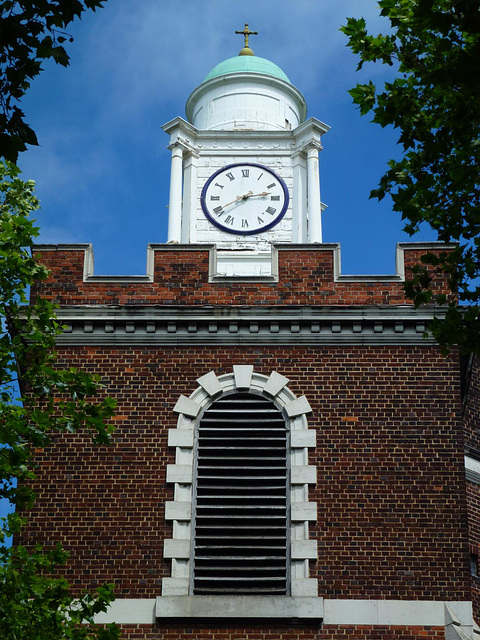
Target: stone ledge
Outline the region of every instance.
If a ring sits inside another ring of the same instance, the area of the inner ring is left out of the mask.
[[[161,596],[154,599],[116,599],[108,608],[107,612],[95,615],[95,622],[102,624],[114,622],[118,624],[153,624],[155,619],[194,618],[214,617],[231,619],[235,617],[284,619],[288,616],[292,619],[323,620],[323,624],[354,626],[358,625],[387,626],[393,625],[402,627],[407,625],[450,627],[463,630],[470,638],[473,630],[472,605],[469,601],[388,600],[324,599],[320,597],[256,596]]]
[[[209,618],[233,619],[246,618],[271,619],[282,620],[296,619],[321,620],[323,616],[323,598],[313,597],[266,596],[159,596],[156,601],[156,617],[162,619]]]

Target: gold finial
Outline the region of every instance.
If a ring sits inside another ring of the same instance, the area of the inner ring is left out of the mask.
[[[249,24],[245,23],[245,27],[243,31],[235,31],[236,34],[243,34],[245,39],[244,47],[239,53],[239,55],[254,55],[253,50],[249,46],[248,39],[250,35],[258,35],[258,32],[250,30],[248,25]]]

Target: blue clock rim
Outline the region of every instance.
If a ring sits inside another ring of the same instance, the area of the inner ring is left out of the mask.
[[[287,186],[284,181],[277,173],[267,166],[258,163],[248,162],[240,162],[223,166],[211,175],[203,187],[200,200],[203,212],[208,220],[215,226],[221,230],[233,235],[253,235],[263,233],[279,223],[285,215],[289,205],[290,198]],[[211,182],[221,173],[231,168],[241,167],[239,166],[251,166],[260,168],[268,172],[278,180],[283,190],[285,198],[283,207],[280,213],[273,220],[263,227],[245,231],[233,230],[223,225],[213,218],[208,209],[206,202],[206,193]]]

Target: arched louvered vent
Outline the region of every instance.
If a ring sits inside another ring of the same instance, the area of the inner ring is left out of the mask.
[[[196,480],[193,593],[200,595],[254,595],[259,594],[288,595],[288,550],[287,539],[288,517],[287,428],[281,413],[270,400],[248,393],[236,393],[214,402],[201,419],[198,429],[198,450]]]

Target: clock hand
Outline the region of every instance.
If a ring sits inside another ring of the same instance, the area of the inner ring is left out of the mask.
[[[270,194],[270,192],[264,192],[256,194],[255,193],[254,195],[252,191],[250,191],[246,194],[237,196],[235,200],[233,200],[230,202],[223,205],[222,206],[223,210],[224,209],[232,204],[236,203],[241,200],[247,200],[248,198],[255,197],[264,197]]]
[[[245,200],[249,198],[254,193],[250,190],[247,194],[245,194],[242,196],[237,196],[237,200],[240,199]]]
[[[269,193],[271,192],[263,192],[261,193],[255,194],[251,193],[246,195],[247,196],[243,196],[245,200],[246,199],[252,197],[264,197],[271,194]]]
[[[243,197],[241,196],[236,196],[238,197],[234,200],[230,202],[223,205],[222,206],[223,209],[235,203]]]
[[[248,198],[252,192],[250,191],[248,194],[237,196],[236,199],[224,205],[222,205],[222,208],[228,207],[228,206],[237,202],[242,199],[244,200]]]

